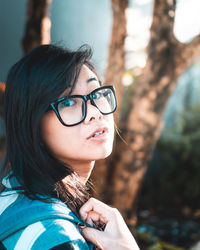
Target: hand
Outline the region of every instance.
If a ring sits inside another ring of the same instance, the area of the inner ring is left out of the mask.
[[[119,211],[115,208],[113,208],[98,200],[94,198],[91,198],[81,207],[79,212],[82,219],[92,226],[97,225],[100,229],[104,224],[105,226],[104,232],[97,229],[86,227],[81,230],[84,238],[92,243],[101,249],[105,250],[109,249],[122,250],[140,250],[134,238],[128,228]]]

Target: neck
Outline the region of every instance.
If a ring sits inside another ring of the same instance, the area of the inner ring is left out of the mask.
[[[88,180],[90,176],[94,166],[95,162],[96,161],[93,161],[88,164],[85,164],[78,168],[77,171],[75,170],[79,175],[81,180],[85,185]]]
[[[92,161],[88,162],[80,162],[80,163],[78,162],[69,164],[68,162],[68,164],[73,167],[71,168],[80,176],[80,180],[81,180],[83,184],[87,184],[86,183],[88,180],[90,176],[94,166],[95,162],[96,161]]]

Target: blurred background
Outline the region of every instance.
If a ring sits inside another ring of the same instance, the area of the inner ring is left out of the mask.
[[[3,163],[5,156],[5,131],[2,112],[6,76],[10,67],[25,54],[38,45],[51,43],[75,49],[86,43],[93,47],[93,63],[106,84],[112,84],[116,87],[118,102],[118,110],[115,116],[117,131],[112,155],[107,159],[96,163],[94,172],[91,178],[95,188],[93,196],[119,209],[137,240],[141,249],[154,250],[182,250],[186,249],[195,250],[200,249],[200,105],[199,97],[200,93],[200,0],[83,0],[22,0],[18,1],[6,0],[0,0],[0,167]]]

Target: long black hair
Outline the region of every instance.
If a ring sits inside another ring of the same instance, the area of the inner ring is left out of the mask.
[[[50,103],[59,97],[64,90],[72,84],[70,92],[73,90],[80,72],[82,65],[85,64],[95,71],[90,62],[92,54],[90,47],[85,45],[80,48],[76,51],[72,51],[52,45],[42,45],[33,50],[14,65],[9,71],[6,84],[4,107],[4,113],[6,132],[6,149],[7,155],[6,166],[7,170],[12,170],[14,175],[17,179],[24,191],[23,192],[26,196],[32,199],[41,199],[48,202],[50,201],[44,197],[55,197],[60,199],[64,202],[76,213],[85,201],[89,200],[88,186],[82,184],[77,174],[68,166],[54,157],[48,149],[43,143],[40,128],[41,119],[48,108]]]

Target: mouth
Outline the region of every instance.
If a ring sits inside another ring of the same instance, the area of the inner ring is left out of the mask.
[[[91,135],[87,137],[87,139],[96,138],[101,136],[108,132],[108,128],[107,127],[103,127],[105,128],[95,130],[92,134],[89,134]]]

